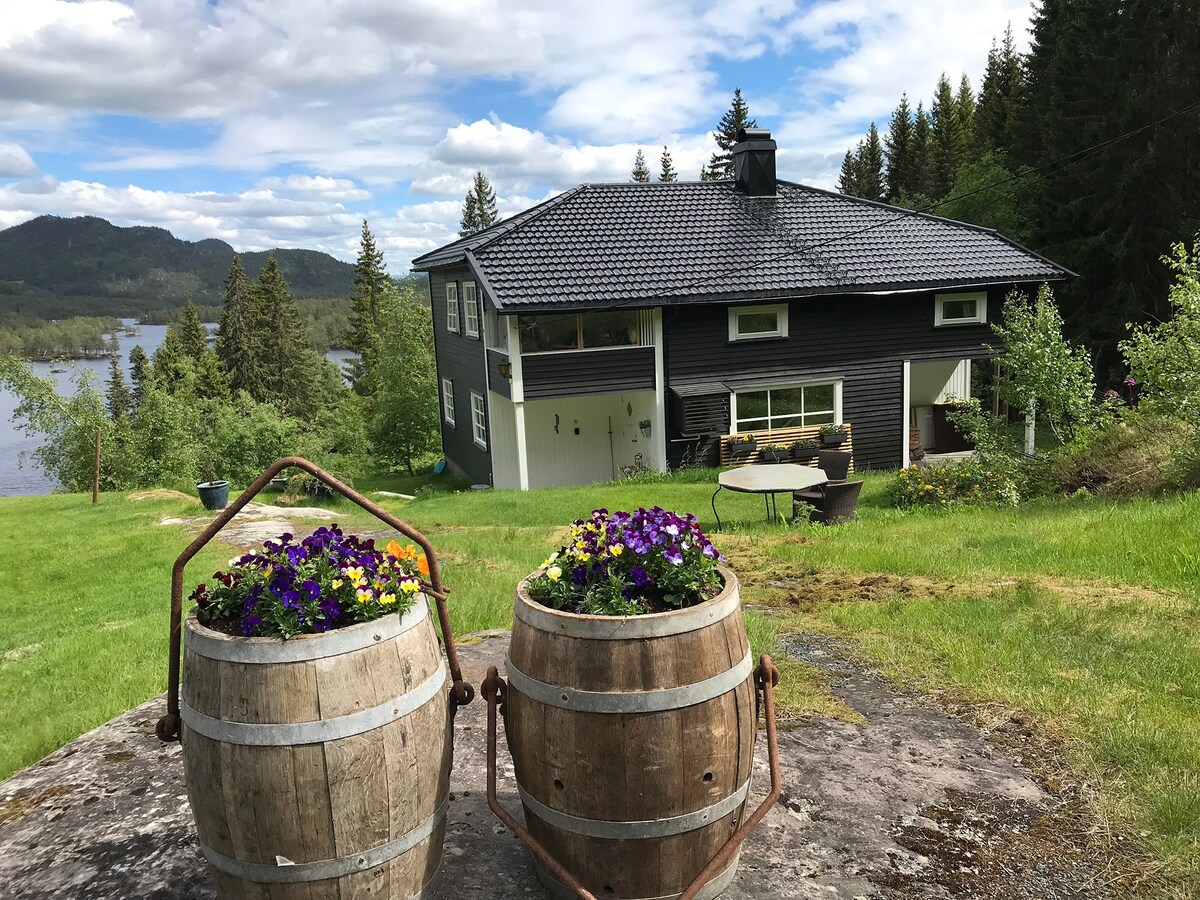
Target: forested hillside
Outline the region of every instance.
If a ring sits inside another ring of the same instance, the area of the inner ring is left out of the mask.
[[[42,216],[0,232],[0,312],[21,312],[48,319],[76,315],[135,315],[150,310],[177,307],[190,300],[200,305],[221,303],[223,284],[234,255],[234,248],[220,240],[183,241],[160,227],[119,227],[97,217],[65,218]],[[355,267],[319,251],[279,248],[272,251],[297,297],[349,298]],[[252,279],[267,262],[268,252],[242,253],[242,263]]]

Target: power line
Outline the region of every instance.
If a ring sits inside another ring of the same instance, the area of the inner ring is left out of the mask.
[[[615,305],[624,305],[673,296],[712,281],[751,272],[765,265],[837,243],[896,223],[914,216],[929,214],[931,210],[1019,181],[1024,181],[1035,175],[1041,176],[1029,185],[1045,180],[1051,175],[1147,130],[1200,109],[1200,101],[1125,133],[1055,159],[1036,168],[1028,169],[998,181],[952,197],[948,197],[917,210],[905,210],[888,219],[808,244],[753,263],[710,275],[672,289],[672,294],[652,293],[626,299]],[[1014,191],[995,198],[980,208],[985,208],[1018,192]]]

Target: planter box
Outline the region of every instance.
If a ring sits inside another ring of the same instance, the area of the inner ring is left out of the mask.
[[[740,605],[738,580],[722,567],[723,589],[713,600],[685,609],[624,618],[574,614],[545,607],[530,598],[525,581],[518,586],[508,673],[506,732],[529,829],[543,845],[556,848],[556,859],[598,898],[677,897],[706,865],[743,817],[756,729],[729,726],[729,722],[753,722],[755,713],[752,661]],[[713,898],[732,881],[738,865],[737,853],[701,895]],[[555,896],[566,897],[553,877],[534,861],[539,877]]]
[[[822,444],[827,447],[839,447],[846,441],[846,435],[844,434],[824,434],[820,436]]]
[[[747,456],[753,454],[757,449],[757,439],[744,442],[730,441],[729,446],[731,455],[736,456]]]
[[[760,456],[761,460],[768,463],[778,463],[790,460],[790,451],[787,449],[772,449],[768,448],[762,450]]]
[[[791,451],[793,458],[802,461],[810,461],[817,458],[819,454],[819,448],[793,448]]]
[[[223,897],[264,896],[289,900],[322,896],[362,896],[364,879],[390,886],[390,897],[424,896],[440,864],[449,781],[451,743],[448,680],[426,598],[418,593],[412,610],[321,634],[281,638],[231,636],[201,625],[194,612],[185,620],[181,742],[186,785],[200,843]],[[274,863],[278,856],[291,861],[285,867]]]

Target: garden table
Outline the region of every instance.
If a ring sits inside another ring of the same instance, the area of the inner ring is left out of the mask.
[[[715,503],[717,494],[723,489],[743,493],[755,493],[764,494],[767,522],[777,521],[778,517],[775,497],[776,493],[789,493],[814,487],[828,482],[828,478],[822,469],[796,464],[773,464],[769,465],[752,465],[719,473],[718,488],[714,493],[711,502],[718,530],[722,527]]]

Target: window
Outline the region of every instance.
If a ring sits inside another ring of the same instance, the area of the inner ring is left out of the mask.
[[[980,293],[940,294],[935,296],[935,326],[986,323],[987,293]]]
[[[841,382],[747,389],[735,392],[733,396],[733,415],[736,432],[768,430],[837,423],[840,415],[840,396]]]
[[[451,426],[455,426],[455,411],[453,391],[453,384],[450,379],[444,378],[441,380],[442,392],[442,404],[444,421]]]
[[[485,402],[482,395],[472,392],[471,396],[472,424],[472,433],[475,444],[481,449],[487,450],[486,411]]]
[[[457,283],[451,282],[446,284],[447,316],[447,330],[458,334],[460,330],[459,317],[458,288]]]
[[[485,315],[485,333],[487,344],[490,349],[504,352],[508,352],[508,317],[500,315],[492,309],[487,309]]]
[[[643,345],[642,336],[642,316],[638,310],[617,310],[613,311],[594,312],[578,315],[520,316],[518,321],[521,353],[540,353]]]
[[[463,289],[465,305],[466,336],[478,339],[480,331],[480,321],[478,295],[475,283],[469,281],[463,283]]]
[[[786,304],[769,306],[735,307],[729,309],[729,340],[733,341],[772,338],[786,338],[788,334],[788,308]]]

